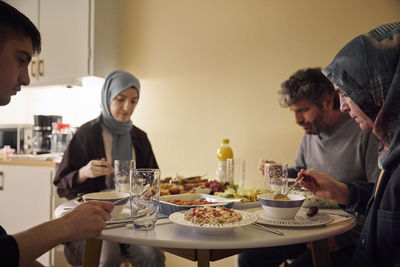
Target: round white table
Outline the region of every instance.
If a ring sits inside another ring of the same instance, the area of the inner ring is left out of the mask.
[[[209,266],[209,262],[237,254],[252,248],[277,246],[311,242],[314,266],[330,266],[330,259],[327,244],[327,238],[333,236],[343,233],[352,229],[356,224],[352,218],[341,218],[333,215],[339,219],[327,224],[323,226],[309,227],[285,227],[267,226],[283,232],[283,235],[278,235],[258,228],[252,225],[236,228],[232,232],[221,235],[210,235],[200,234],[192,230],[173,223],[165,223],[156,226],[155,230],[149,231],[138,231],[126,226],[104,230],[98,239],[91,239],[86,242],[84,262],[83,266],[98,266],[102,240],[105,240],[122,243],[146,245],[161,248],[171,253],[194,261],[198,261],[198,266]],[[56,215],[60,216],[66,207],[72,206],[67,202],[56,208]],[[165,221],[169,219],[161,219]]]

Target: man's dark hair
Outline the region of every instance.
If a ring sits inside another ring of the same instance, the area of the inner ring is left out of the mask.
[[[297,103],[301,99],[305,98],[311,101],[319,107],[322,107],[322,102],[326,95],[328,94],[332,95],[334,101],[333,108],[338,110],[340,106],[340,101],[338,95],[335,90],[333,85],[327,77],[321,72],[321,68],[309,68],[305,69],[299,70],[292,75],[289,79],[282,83],[280,92],[281,97],[280,102],[281,106],[286,107],[286,108]]]
[[[31,38],[32,42],[33,54],[40,53],[41,49],[41,38],[40,33],[34,24],[23,14],[13,7],[6,3],[0,0],[0,50],[2,49],[6,41],[8,40],[22,35]]]

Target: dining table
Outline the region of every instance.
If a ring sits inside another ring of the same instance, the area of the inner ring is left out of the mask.
[[[192,261],[196,261],[198,267],[210,267],[210,262],[215,261],[241,253],[254,248],[279,246],[303,243],[309,243],[311,249],[313,264],[316,267],[322,266],[327,267],[331,266],[330,256],[328,246],[328,238],[349,231],[357,224],[355,218],[339,209],[321,209],[319,213],[325,213],[332,217],[332,221],[323,225],[310,227],[298,226],[289,226],[263,225],[267,228],[263,229],[254,224],[238,227],[226,233],[201,232],[172,222],[167,217],[158,219],[154,230],[146,231],[134,230],[132,223],[113,223],[108,226],[97,239],[86,239],[83,263],[84,267],[99,266],[101,248],[103,240],[121,243],[158,247],[165,251]],[[58,217],[69,210],[75,205],[71,200],[57,207],[54,215]],[[247,212],[262,213],[262,207],[247,210]]]

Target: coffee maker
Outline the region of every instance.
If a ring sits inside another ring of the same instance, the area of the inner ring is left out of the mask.
[[[32,151],[34,155],[41,154],[50,153],[51,149],[51,144],[52,122],[62,123],[62,116],[54,115],[34,115],[34,121],[32,141]]]

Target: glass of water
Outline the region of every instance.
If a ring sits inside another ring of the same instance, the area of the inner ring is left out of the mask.
[[[239,159],[235,158],[235,159],[228,158],[227,161],[227,180],[231,183],[235,183],[233,184],[238,185],[238,188],[242,189],[244,188],[245,178],[245,160],[243,159]]]
[[[115,191],[120,192],[129,193],[130,187],[129,188],[130,179],[129,177],[131,168],[135,169],[135,161],[133,160],[115,160],[114,163],[114,175]]]
[[[279,163],[265,163],[264,168],[265,184],[266,188],[265,192],[271,191],[274,193],[280,193],[282,194],[286,192],[288,185],[288,166],[287,164]]]
[[[130,201],[132,221],[135,229],[145,231],[154,229],[157,218],[159,204],[160,188],[160,179],[161,173],[159,169],[130,169],[130,192],[131,196]]]

